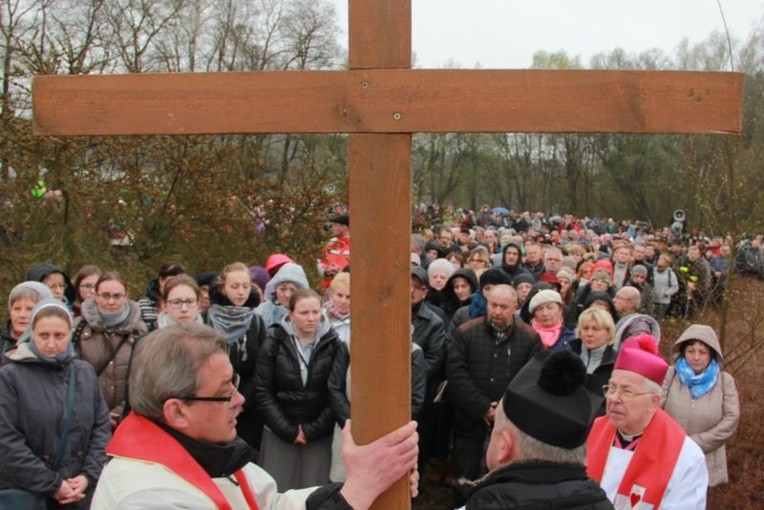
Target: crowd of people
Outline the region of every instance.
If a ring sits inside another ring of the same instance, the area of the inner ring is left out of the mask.
[[[714,329],[695,323],[672,343],[670,361],[659,356],[661,317],[693,318],[701,307],[721,304],[730,268],[730,239],[679,236],[671,230],[652,232],[644,224],[508,213],[484,207],[477,213],[418,210],[411,242],[411,422],[368,446],[355,446],[351,433],[350,218],[346,212],[331,217],[333,236],[316,259],[321,284],[312,290],[305,268],[285,253],[272,253],[260,267],[236,262],[191,276],[181,262],[164,263],[138,300],[120,273],[87,264],[73,276],[51,263],[36,264],[10,293],[0,361],[0,502],[65,508],[144,508],[148,505],[208,501],[211,508],[365,508],[394,481],[410,473],[413,497],[423,489],[424,478],[452,485],[458,504],[471,508],[513,507],[555,499],[548,508],[633,508],[636,501],[662,508],[705,508],[707,488],[727,481],[725,443],[737,430],[740,411],[734,378],[724,370],[724,358]]]

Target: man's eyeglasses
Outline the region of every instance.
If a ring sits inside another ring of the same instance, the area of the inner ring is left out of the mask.
[[[182,308],[184,305],[189,308],[193,307],[197,305],[197,299],[193,298],[187,299],[177,299],[167,300],[167,304],[172,307],[178,309]]]
[[[117,293],[115,294],[114,294],[106,292],[98,294],[98,297],[104,301],[119,301],[125,298],[126,294]]]
[[[653,392],[635,392],[629,389],[620,388],[609,385],[605,385],[602,387],[604,395],[611,396],[618,396],[622,401],[631,400],[637,396],[649,394]]]
[[[230,395],[226,396],[194,396],[194,395],[182,397],[174,397],[181,400],[190,401],[222,402],[231,402],[238,390],[240,382],[240,378],[239,374],[234,373],[231,383],[234,387],[234,391]]]

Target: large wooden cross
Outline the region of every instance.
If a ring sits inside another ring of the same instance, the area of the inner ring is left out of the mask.
[[[352,298],[353,433],[360,442],[369,441],[409,420],[410,265],[409,254],[411,187],[411,134],[415,132],[592,132],[740,134],[742,122],[742,75],[727,73],[579,71],[411,70],[411,0],[349,0],[349,71],[253,72],[103,76],[39,76],[33,82],[34,131],[41,135],[117,135],[245,133],[349,133],[349,198],[352,215]],[[403,479],[377,501],[375,509],[409,508],[407,482]]]

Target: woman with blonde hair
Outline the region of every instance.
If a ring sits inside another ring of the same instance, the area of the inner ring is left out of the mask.
[[[583,360],[587,373],[592,374],[598,377],[602,385],[608,384],[617,355],[613,347],[616,329],[611,314],[604,310],[597,308],[590,308],[583,311],[579,316],[576,331],[576,338],[568,344],[568,348]]]
[[[240,379],[240,392],[245,398],[244,410],[237,420],[237,434],[254,448],[258,449],[262,433],[262,423],[254,409],[254,394],[255,368],[259,351],[266,337],[266,329],[262,319],[254,312],[259,303],[258,294],[252,289],[251,276],[248,268],[243,262],[236,262],[223,267],[218,284],[211,287],[209,292],[211,305],[204,316],[205,322],[227,338],[229,349],[229,357],[234,370]]]

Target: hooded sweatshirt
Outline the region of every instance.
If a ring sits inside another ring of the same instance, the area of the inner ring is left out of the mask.
[[[256,313],[263,318],[266,327],[269,327],[280,322],[287,315],[287,309],[279,304],[276,297],[276,287],[282,283],[290,282],[295,284],[298,289],[308,288],[309,284],[304,269],[300,265],[293,263],[285,263],[278,271],[268,283],[265,289],[265,299],[256,309]]]

